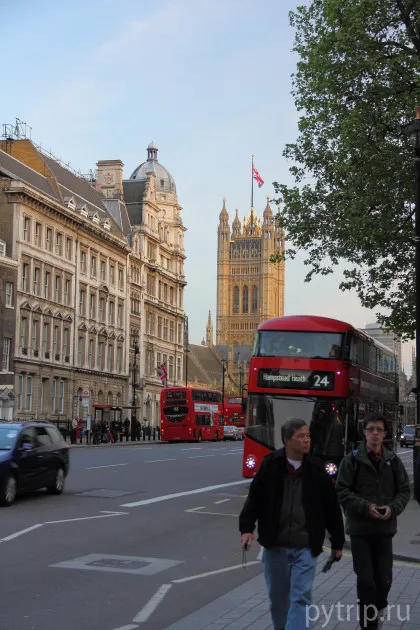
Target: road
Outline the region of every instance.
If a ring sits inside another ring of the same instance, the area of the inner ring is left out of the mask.
[[[261,569],[260,563],[182,582],[175,581],[242,564],[242,556],[238,543],[237,516],[249,486],[241,477],[242,442],[192,444],[107,446],[99,448],[71,449],[71,468],[65,493],[57,498],[41,492],[20,499],[13,507],[1,510],[0,534],[2,555],[0,630],[111,630],[141,627],[151,630],[162,630],[179,619],[259,573]],[[220,485],[212,490],[191,494],[195,490]]]
[[[249,554],[247,569],[241,567],[242,557],[238,544],[237,517],[250,483],[241,479],[242,442],[223,443],[131,445],[75,449],[71,450],[71,469],[65,493],[57,498],[41,492],[22,498],[11,508],[1,510],[0,535],[2,557],[0,630],[132,630],[136,629],[162,630],[260,573],[261,566],[257,559],[258,548]],[[411,474],[412,449],[398,449]]]

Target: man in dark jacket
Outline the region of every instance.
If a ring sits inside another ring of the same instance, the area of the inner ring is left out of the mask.
[[[321,554],[326,528],[331,536],[331,559],[340,560],[344,541],[344,528],[341,512],[332,482],[325,472],[323,462],[309,454],[310,446],[309,429],[302,419],[292,418],[282,426],[281,433],[285,448],[265,457],[250,487],[247,499],[239,517],[242,548],[249,549],[253,542],[255,525],[258,520],[258,541],[264,548],[263,555],[264,569],[274,630],[303,630],[308,628],[307,610],[311,603],[312,588],[316,566],[316,557]]]
[[[380,413],[371,413],[366,416],[363,423],[365,442],[360,443],[358,450],[348,455],[342,461],[339,469],[336,488],[339,500],[345,510],[346,520],[346,532],[350,535],[354,570],[357,577],[357,594],[359,602],[359,618],[361,628],[380,628],[386,616],[387,599],[392,583],[392,538],[397,530],[397,517],[405,508],[410,496],[409,483],[407,473],[402,462],[394,453],[383,448],[382,444],[387,431],[387,421]]]

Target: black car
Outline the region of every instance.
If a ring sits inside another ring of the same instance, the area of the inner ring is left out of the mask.
[[[65,480],[69,470],[69,448],[62,435],[57,428],[46,422],[26,422],[24,423],[0,423],[0,505],[9,506],[13,503],[18,493],[35,490],[46,487],[52,494],[61,494],[64,488]]]
[[[403,429],[400,436],[400,447],[407,447],[412,446],[414,447],[416,439],[416,429],[414,425],[406,425]]]

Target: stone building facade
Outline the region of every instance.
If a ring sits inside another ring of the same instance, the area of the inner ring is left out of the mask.
[[[263,214],[262,224],[256,216],[252,207],[248,218],[241,223],[236,209],[236,215],[231,228],[225,202],[219,216],[217,262],[217,305],[216,328],[216,345],[226,345],[241,346],[252,345],[256,328],[260,322],[273,317],[278,317],[284,315],[284,262],[270,262],[270,256],[284,251],[284,233],[276,223],[267,197],[267,204]]]
[[[4,240],[0,240],[0,357],[0,420],[12,420],[15,396],[14,385],[14,362],[16,318],[17,261],[11,258],[12,241],[10,232],[7,228],[7,222],[0,214],[0,234]],[[2,192],[0,190],[0,199]]]

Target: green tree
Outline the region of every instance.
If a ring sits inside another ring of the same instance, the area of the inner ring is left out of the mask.
[[[415,190],[413,152],[405,130],[414,117],[414,107],[420,104],[420,0],[311,0],[309,4],[290,13],[290,21],[295,30],[294,52],[300,57],[292,79],[295,104],[300,112],[299,135],[296,143],[285,146],[284,156],[293,162],[290,171],[294,178],[293,187],[274,183],[279,202],[284,203],[279,219],[286,230],[291,247],[286,254],[292,258],[298,249],[306,251],[307,282],[316,274],[329,275],[340,262],[345,262],[344,278],[339,287],[343,290],[355,290],[363,306],[377,309],[379,322],[405,337],[412,337],[415,325],[414,296],[414,209]]]

